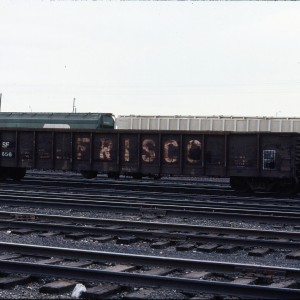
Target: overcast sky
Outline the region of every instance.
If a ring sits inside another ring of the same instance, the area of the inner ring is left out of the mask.
[[[125,2],[75,1],[0,1],[0,92],[2,96],[2,111],[71,112],[74,97],[76,101],[77,112],[111,112],[117,115],[137,114],[148,115],[220,115],[269,116],[300,116],[300,2],[183,2],[179,1],[157,2],[139,1]]]

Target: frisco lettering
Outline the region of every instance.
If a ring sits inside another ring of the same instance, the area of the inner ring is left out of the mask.
[[[186,161],[191,164],[198,164],[201,160],[202,143],[199,140],[195,139],[188,140],[183,146],[182,151],[181,149],[179,141],[174,139],[167,139],[162,142],[162,157],[165,163],[175,164],[179,162],[181,150],[182,152],[183,150]],[[143,162],[148,163],[153,163],[158,156],[160,150],[155,140],[150,138],[146,138],[141,141],[141,153],[140,155]],[[99,160],[104,161],[113,161],[114,144],[112,139],[107,138],[100,138]],[[136,142],[128,138],[125,138],[120,142],[123,143],[121,153],[124,162],[129,162],[136,160],[137,152],[135,148]],[[90,148],[90,140],[87,138],[77,138],[77,159],[79,159],[85,155]]]
[[[175,164],[180,162],[180,158],[182,155],[186,162],[190,164],[196,164],[201,162],[202,152],[202,143],[197,139],[186,140],[181,146],[179,141],[171,138],[161,141],[161,146],[157,141],[157,139],[147,138],[142,139],[140,143],[140,152],[136,150],[137,140],[135,139],[125,138],[121,140],[120,155],[123,159],[123,162],[128,163],[136,161],[138,158],[138,153],[143,162],[148,163],[154,163],[159,157],[161,155],[163,162],[170,164]],[[118,150],[112,139],[108,138],[99,138],[99,147],[96,151],[93,158],[105,162],[114,161]],[[87,160],[91,153],[91,142],[90,138],[76,138],[76,160]],[[2,157],[13,158],[15,157],[14,151],[4,151],[2,153]],[[12,148],[12,143],[8,142],[2,142],[2,149]],[[44,148],[42,154],[43,158],[50,156]],[[66,153],[65,149],[57,149],[58,152]]]

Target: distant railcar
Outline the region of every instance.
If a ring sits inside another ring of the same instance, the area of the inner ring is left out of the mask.
[[[174,130],[197,131],[219,131],[242,132],[300,132],[300,118],[285,117],[254,117],[232,116],[149,116],[130,115],[126,116],[118,116],[116,119],[116,127],[119,129],[148,130]]]
[[[9,128],[54,128],[77,129],[95,129],[114,128],[114,122],[115,122],[113,114],[109,113],[18,113],[12,112],[14,113],[0,113],[0,127]]]
[[[79,171],[87,178],[96,177],[98,173],[105,173],[112,177],[117,177],[122,174],[137,177],[147,176],[156,178],[165,175],[229,177],[233,189],[241,191],[280,191],[285,190],[290,192],[298,190],[300,175],[300,134],[294,133],[266,133],[194,132],[170,131],[94,130],[30,129],[12,129],[0,129],[1,149],[0,172],[2,178],[9,177],[15,179],[20,179],[25,176],[26,169],[47,169],[56,170]]]

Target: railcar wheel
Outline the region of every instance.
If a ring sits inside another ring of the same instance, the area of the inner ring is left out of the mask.
[[[275,178],[266,178],[254,177],[250,177],[252,178],[247,178],[247,182],[251,190],[254,192],[261,193],[259,192],[268,193],[276,191],[276,187],[278,186],[278,180]]]
[[[241,192],[249,192],[251,190],[247,182],[246,178],[238,177],[230,177],[230,184],[232,188],[236,191]]]
[[[120,175],[119,173],[115,172],[111,172],[107,173],[108,178],[113,179],[119,179]]]
[[[26,169],[24,168],[12,168],[9,173],[9,177],[14,180],[17,181],[19,181],[25,177],[26,173]]]
[[[0,181],[5,181],[7,177],[8,173],[7,175],[7,171],[6,168],[0,167]]]
[[[96,171],[81,171],[81,175],[85,178],[88,179],[92,179],[97,177],[98,172]]]
[[[142,179],[143,175],[140,173],[136,173],[132,174],[133,179],[137,179],[138,180]]]
[[[300,189],[299,182],[298,178],[292,178],[290,182],[286,183],[286,182],[281,183],[283,184],[278,184],[277,192],[282,193],[280,194],[285,194],[290,195],[297,194],[297,193],[299,190]]]
[[[152,179],[157,180],[161,179],[161,175],[159,174],[154,175],[150,176],[150,178],[154,178]]]

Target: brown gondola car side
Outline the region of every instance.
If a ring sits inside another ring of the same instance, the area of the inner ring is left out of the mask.
[[[300,135],[296,133],[277,133],[261,132],[253,133],[165,131],[113,130],[100,131],[96,130],[28,129],[0,129],[1,147],[0,167],[1,177],[6,178],[21,179],[25,174],[26,169],[79,171],[87,178],[93,178],[99,173],[105,173],[112,177],[117,177],[121,174],[131,175],[137,178],[147,176],[156,178],[165,175],[229,177],[233,188],[240,191],[253,190],[260,190],[264,191],[281,190],[293,191],[297,189],[300,176]]]

